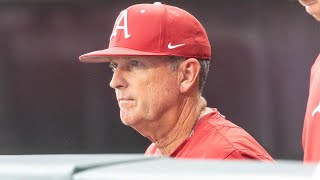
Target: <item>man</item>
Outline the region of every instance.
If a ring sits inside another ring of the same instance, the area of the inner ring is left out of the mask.
[[[130,7],[121,12],[116,21],[111,35],[108,49],[92,52],[80,56],[81,62],[109,62],[114,74],[109,85],[115,89],[116,95],[120,109],[120,116],[123,123],[133,128],[153,142],[144,154],[149,155],[169,156],[179,158],[244,159],[272,160],[272,158],[246,131],[227,120],[216,109],[206,108],[207,102],[201,95],[208,72],[211,55],[211,47],[205,30],[196,18],[182,9],[157,2],[153,4],[138,4]]]
[[[304,121],[304,125],[302,137],[302,144],[304,151],[304,162],[309,163],[314,163],[320,161],[320,55],[319,55],[312,67],[310,81],[310,85],[308,102]],[[305,7],[307,12],[311,15],[317,20],[320,21],[320,0],[299,0],[300,3]]]

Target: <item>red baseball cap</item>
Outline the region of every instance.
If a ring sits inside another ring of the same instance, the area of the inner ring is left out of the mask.
[[[186,11],[177,7],[167,5],[157,2],[153,4],[137,4],[129,7],[125,10],[122,11],[116,20],[110,39],[108,48],[103,50],[94,51],[80,56],[79,59],[83,62],[106,62],[110,61],[112,57],[119,56],[177,56],[210,60],[211,56],[211,47],[205,30],[198,20],[192,15]]]

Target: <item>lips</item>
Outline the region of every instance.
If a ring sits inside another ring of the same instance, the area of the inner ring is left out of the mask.
[[[132,102],[134,100],[132,99],[122,99],[117,101],[119,102],[117,103],[123,103]]]
[[[120,102],[132,101],[134,99],[130,98],[118,98],[117,101]]]
[[[133,103],[134,101],[134,99],[128,98],[120,98],[116,101],[118,101],[118,104],[120,108],[125,107]]]

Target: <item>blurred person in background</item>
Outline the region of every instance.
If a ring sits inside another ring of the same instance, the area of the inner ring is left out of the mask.
[[[309,94],[304,123],[302,138],[302,144],[304,152],[304,162],[308,163],[312,163],[319,162],[320,158],[320,54],[319,54],[313,65],[311,70],[310,83]],[[299,0],[300,3],[305,7],[306,11],[318,21],[320,21],[320,0]],[[320,38],[320,32],[318,36]]]
[[[274,160],[256,140],[242,128],[230,122],[214,108],[208,108],[206,100],[202,97],[202,93],[209,69],[211,54],[211,46],[204,28],[196,18],[185,10],[157,2],[153,4],[137,4],[129,7],[121,12],[116,21],[110,37],[109,45],[107,49],[90,52],[79,57],[82,62],[93,63],[108,63],[113,71],[113,75],[110,86],[114,89],[120,110],[120,118],[124,124],[133,128],[146,138],[150,139],[152,143],[146,151],[144,155],[167,156],[178,158],[225,159],[239,159]]]

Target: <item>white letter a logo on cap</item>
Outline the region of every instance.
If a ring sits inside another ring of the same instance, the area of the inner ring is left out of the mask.
[[[112,33],[110,37],[110,40],[117,35],[117,31],[120,30],[124,30],[124,35],[126,39],[130,37],[129,32],[128,34],[128,29],[127,14],[127,10],[123,10],[120,14],[115,23],[115,25]],[[123,26],[120,25],[120,24],[123,20]]]

